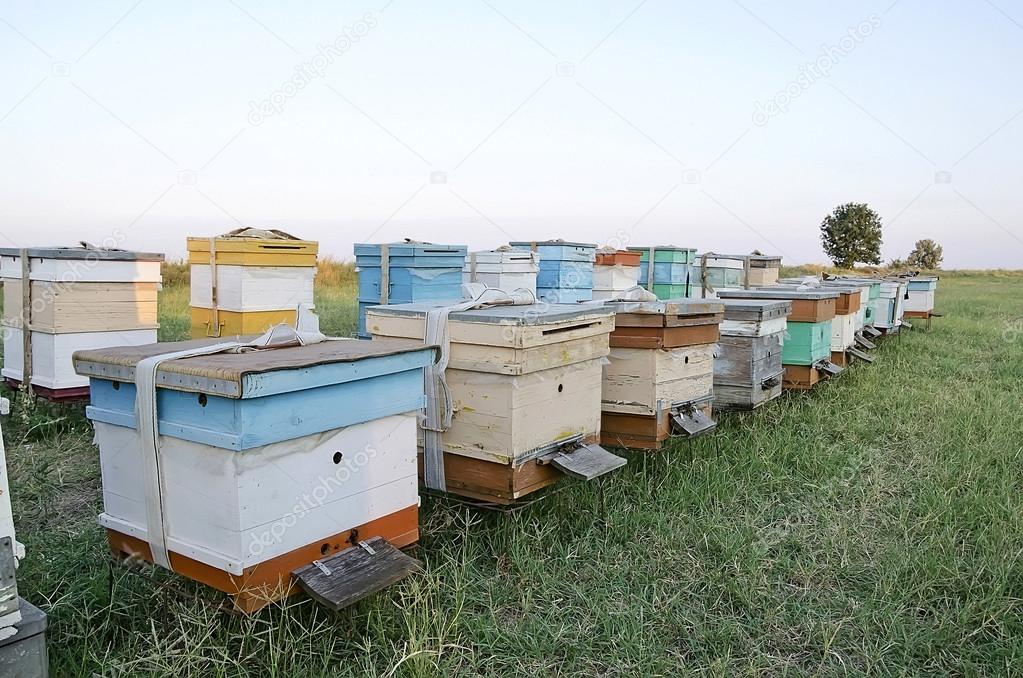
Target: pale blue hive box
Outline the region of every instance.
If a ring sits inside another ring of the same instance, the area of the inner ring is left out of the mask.
[[[580,243],[557,240],[548,241],[521,241],[509,243],[514,248],[538,252],[539,258],[539,270],[537,278],[537,297],[551,303],[572,303],[592,300],[593,276],[593,267],[596,256],[596,245],[591,243]]]
[[[239,354],[219,354],[172,361],[162,364],[157,376],[157,407],[160,434],[222,448],[240,451],[422,409],[424,405],[424,368],[435,362],[435,349],[414,340],[382,339],[371,342],[349,340]],[[88,419],[135,429],[135,365],[143,358],[218,342],[208,339],[127,347],[115,347],[75,352],[74,362],[77,373],[90,377],[91,403],[86,410]]]
[[[388,243],[388,267],[389,281],[387,304],[399,304],[425,301],[456,300],[461,298],[462,271],[467,250],[467,246],[445,245],[410,242]],[[381,244],[356,244],[354,248],[359,279],[358,337],[369,338],[365,328],[365,309],[374,305],[380,305],[382,300],[381,285],[383,278],[382,264],[383,256]]]

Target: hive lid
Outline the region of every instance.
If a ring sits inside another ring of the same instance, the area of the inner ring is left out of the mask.
[[[596,249],[597,245],[594,243],[584,243],[560,240],[535,241],[523,241],[509,242],[510,246],[518,248],[525,248],[530,249],[534,246],[539,247],[572,247]]]
[[[242,228],[214,237],[217,252],[245,253],[260,252],[279,252],[283,254],[317,254],[318,242],[303,240],[283,231],[271,229]],[[210,251],[210,237],[187,237],[187,251],[207,253]]]
[[[466,255],[467,247],[463,245],[451,245],[412,241],[404,241],[389,243],[358,243],[354,245],[354,252],[356,256],[379,256],[382,245],[387,244],[390,256],[437,256]]]
[[[587,317],[609,317],[613,315],[613,311],[598,304],[557,304],[537,303],[539,304],[516,306],[496,306],[480,309],[450,313],[449,317],[451,321],[520,326],[526,326],[559,322]],[[446,306],[451,302],[418,302],[409,304],[369,307],[366,313],[392,316],[417,318],[424,317],[429,310]]]
[[[260,392],[255,392],[251,384],[246,384],[247,377],[272,373],[304,371],[299,386],[287,390],[299,390],[325,385],[307,371],[311,368],[328,365],[357,363],[361,361],[408,354],[413,361],[384,370],[328,380],[324,383],[338,383],[356,378],[365,378],[432,364],[436,360],[437,346],[424,346],[421,341],[401,339],[378,339],[371,341],[352,340],[326,341],[310,345],[237,353],[221,353],[167,361],[159,366],[156,384],[165,388],[236,398],[254,397],[280,391],[264,383]],[[135,366],[144,358],[221,343],[229,340],[221,338],[158,343],[138,346],[122,346],[76,351],[73,356],[75,370],[79,375],[117,381],[135,383]],[[256,337],[240,337],[242,342]]]
[[[80,246],[70,247],[43,247],[27,248],[28,256],[49,259],[79,260],[128,261],[164,261],[165,255],[161,253],[140,252],[116,249],[103,249]],[[21,248],[0,248],[0,255],[20,257]]]
[[[801,291],[794,288],[772,287],[748,290],[742,290],[734,289],[717,291],[718,296],[723,299],[764,299],[815,300],[832,298],[837,299],[840,295],[839,291],[818,289]]]
[[[725,299],[720,299],[724,309],[724,319],[737,321],[764,320],[787,316],[791,313],[792,305],[790,301],[784,300]]]
[[[614,310],[616,314],[654,314],[684,316],[715,315],[723,312],[723,304],[718,300],[674,299],[654,301],[610,301],[602,302],[605,306]]]

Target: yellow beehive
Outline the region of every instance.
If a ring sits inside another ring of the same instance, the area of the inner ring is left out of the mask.
[[[283,323],[294,324],[297,308],[301,305],[313,306],[313,280],[315,276],[318,245],[315,241],[300,240],[282,231],[249,228],[236,230],[215,238],[190,237],[187,241],[191,280],[190,302],[191,308],[191,333],[194,338],[261,333],[274,324]]]

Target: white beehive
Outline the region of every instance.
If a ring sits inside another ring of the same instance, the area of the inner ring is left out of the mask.
[[[60,248],[0,249],[0,272],[4,285],[4,363],[2,374],[10,383],[24,380],[26,348],[30,353],[31,384],[40,394],[56,399],[85,396],[88,392],[88,379],[75,374],[71,359],[74,350],[121,345],[137,345],[155,342],[157,333],[157,295],[161,285],[162,254],[158,254],[76,247]],[[27,342],[23,332],[26,322],[31,332]],[[23,267],[22,251],[28,253]]]
[[[468,253],[463,270],[463,283],[484,283],[487,287],[508,291],[524,289],[536,294],[537,277],[539,269],[539,256],[537,252],[518,250],[507,247],[494,250]]]

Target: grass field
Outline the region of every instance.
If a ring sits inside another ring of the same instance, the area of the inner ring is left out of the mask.
[[[483,512],[425,497],[418,554],[428,571],[336,615],[300,599],[246,619],[222,611],[220,594],[153,568],[112,567],[96,517],[101,508],[98,456],[80,408],[17,407],[4,423],[18,532],[29,553],[19,572],[19,590],[50,614],[49,644],[54,675],[305,676],[349,675],[626,676],[652,675],[1019,674],[1023,667],[1023,276],[966,274],[945,276],[937,293],[944,316],[928,334],[917,330],[882,344],[874,366],[860,366],[810,394],[788,395],[757,413],[724,416],[716,435],[660,454],[630,454],[628,467],[601,484],[574,484],[513,516]],[[317,292],[324,328],[349,334],[354,326],[351,278],[343,272]],[[180,283],[163,291],[161,339],[180,338],[186,330],[187,293]]]

